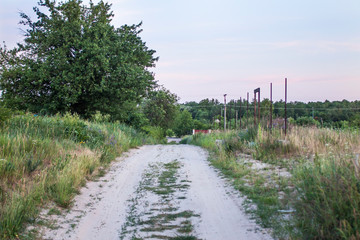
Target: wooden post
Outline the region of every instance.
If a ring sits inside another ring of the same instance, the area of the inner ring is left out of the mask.
[[[246,122],[246,128],[248,128],[248,119],[249,115],[248,117],[249,105],[249,92],[247,92],[247,104],[246,117],[247,117]]]
[[[226,131],[226,95],[228,94],[224,94],[224,131]]]
[[[234,106],[235,110],[235,130],[237,130],[237,117],[238,119],[236,105],[236,100],[235,102],[235,108]]]
[[[272,83],[270,83],[270,126],[269,127],[271,132],[272,128]]]
[[[256,112],[256,94],[254,91],[254,127],[256,127],[256,117],[257,119]]]
[[[254,123],[256,127],[256,119],[258,116],[258,122],[260,125],[260,88],[258,88],[254,90]],[[256,108],[256,95],[258,92],[258,113],[257,115]]]
[[[239,114],[240,130],[241,130],[241,126],[242,128],[241,123],[241,112],[242,100],[240,96],[240,101]]]
[[[261,124],[260,113],[260,102],[261,104],[260,95],[260,88],[258,88],[258,123]]]
[[[228,129],[231,130],[231,114],[232,106],[231,108],[232,105],[230,100],[229,105],[229,124],[227,125],[229,125]]]
[[[285,78],[285,137],[287,133],[287,78]]]

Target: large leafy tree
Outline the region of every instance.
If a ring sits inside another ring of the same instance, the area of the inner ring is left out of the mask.
[[[191,115],[187,110],[184,110],[178,114],[175,120],[175,124],[174,125],[173,130],[178,137],[183,136],[187,134],[191,134],[192,128],[193,130],[194,124],[193,119]]]
[[[156,85],[153,74],[149,70],[158,59],[152,55],[156,52],[148,48],[139,36],[141,24],[135,25],[126,25],[116,28],[110,24],[113,14],[110,10],[111,5],[102,1],[97,4],[83,5],[81,0],[71,0],[59,3],[49,0],[39,0],[39,7],[33,7],[38,19],[33,22],[27,14],[21,13],[21,23],[27,27],[24,42],[11,50],[7,50],[6,47],[0,49],[0,86],[3,100],[9,104],[18,108],[37,112],[42,111],[53,113],[71,111],[87,117],[97,111],[111,115],[117,119],[126,119],[131,107],[136,105],[148,91]],[[40,8],[46,10],[41,12]]]
[[[164,88],[161,88],[157,90],[150,93],[148,97],[144,102],[143,111],[145,115],[149,120],[150,124],[154,126],[159,126],[165,129],[171,128],[175,119],[175,118],[178,113],[178,108],[177,104],[178,99],[177,95],[173,94],[168,90]]]

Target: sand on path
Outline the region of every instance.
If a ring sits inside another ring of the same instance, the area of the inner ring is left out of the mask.
[[[182,189],[179,193],[182,197],[174,191],[168,201],[175,210],[182,210],[191,211],[195,214],[190,218],[193,228],[191,235],[198,239],[215,240],[224,239],[228,240],[237,239],[272,239],[266,230],[262,229],[244,213],[242,206],[243,199],[215,169],[209,165],[207,152],[199,147],[187,145],[154,145],[144,146],[130,151],[113,163],[106,175],[95,182],[89,182],[74,199],[74,204],[68,213],[59,216],[53,215],[51,220],[56,220],[55,229],[44,229],[42,239],[81,239],[94,240],[104,239],[108,240],[117,239],[132,239],[126,233],[130,214],[138,213],[133,216],[141,216],[140,212],[145,212],[162,199],[148,193],[140,193],[139,186],[145,175],[149,177],[155,167],[161,170],[161,165],[175,161],[179,162],[181,166],[176,174],[177,178],[186,183],[186,189]],[[138,238],[157,239],[160,233],[136,231],[136,225],[131,229]],[[169,229],[163,232],[170,237],[179,236],[179,229]]]

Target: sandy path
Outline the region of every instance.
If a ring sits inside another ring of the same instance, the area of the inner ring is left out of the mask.
[[[138,149],[132,150],[112,165],[110,172],[96,182],[90,182],[75,199],[74,206],[69,213],[59,216],[53,215],[57,222],[57,229],[44,231],[43,239],[104,239],[108,240],[117,239],[130,239],[135,236],[141,238],[157,239],[161,236],[173,237],[190,235],[200,239],[214,240],[225,239],[271,239],[271,237],[244,214],[241,206],[242,200],[208,163],[206,151],[198,147],[186,145],[157,145],[155,146],[144,146]],[[167,216],[170,220],[164,224],[165,228],[159,231],[159,222],[153,224],[154,228],[144,227],[149,221],[159,221],[160,217]],[[164,176],[168,177],[171,172],[171,183],[165,188],[155,189],[155,186],[163,186],[162,182]],[[173,217],[181,214],[178,213],[191,213],[189,217]],[[188,231],[184,234],[184,228]],[[169,168],[173,165],[177,167]],[[162,192],[166,188],[167,192]]]

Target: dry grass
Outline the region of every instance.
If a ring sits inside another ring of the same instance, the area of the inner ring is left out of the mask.
[[[299,149],[298,154],[304,155],[312,155],[316,154],[326,156],[335,154],[340,155],[344,155],[352,153],[360,153],[360,138],[359,131],[349,130],[341,130],[323,129],[313,128],[299,127],[295,127],[291,129],[291,130],[286,139]]]

